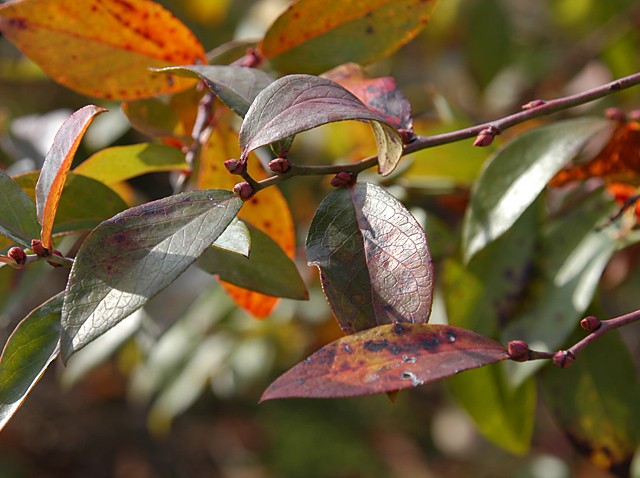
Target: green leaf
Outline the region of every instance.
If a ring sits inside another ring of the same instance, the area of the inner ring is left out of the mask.
[[[517,339],[526,341],[532,348],[550,351],[557,349],[564,341],[591,302],[602,273],[616,247],[614,232],[610,229],[598,230],[598,226],[602,224],[611,213],[611,206],[600,190],[595,192],[567,215],[563,216],[552,222],[543,230],[540,238],[541,246],[536,269],[539,275],[537,281],[532,288],[534,294],[528,298],[529,307],[511,321],[504,331],[505,341]],[[527,367],[527,374],[534,370]],[[517,367],[524,373],[525,368]]]
[[[369,0],[365,2],[328,2],[321,0],[301,0],[291,4],[287,10],[272,24],[257,50],[277,69],[285,73],[302,72],[318,74],[336,66],[349,62],[365,64],[387,57],[412,39],[424,28],[435,5],[436,0]]]
[[[542,373],[540,382],[544,400],[555,419],[569,439],[596,465],[609,471],[618,476],[628,476],[632,458],[640,442],[640,388],[633,362],[625,345],[617,332],[609,332],[589,345],[568,368],[547,367]],[[585,334],[581,331],[572,338],[578,341]]]
[[[240,133],[240,143],[242,150],[242,157],[246,158],[249,153],[258,147],[267,145],[321,125],[337,121],[354,120],[369,121],[372,126],[378,147],[379,169],[383,176],[391,173],[402,156],[403,150],[402,140],[397,132],[383,116],[370,110],[354,95],[338,84],[328,79],[307,75],[290,75],[274,81],[258,95],[244,118]]]
[[[516,387],[511,386],[505,377],[503,368],[496,366],[492,366],[466,372],[448,379],[448,384],[452,392],[458,401],[469,414],[480,432],[493,443],[512,453],[522,455],[526,453],[529,449],[534,427],[536,404],[536,382],[531,378],[520,385]]]
[[[153,138],[175,137],[187,142],[190,137],[190,132],[185,130],[176,111],[164,102],[156,98],[146,98],[122,103],[121,109],[133,127],[140,132]]]
[[[4,172],[0,171],[0,234],[4,235],[17,243],[25,247],[31,247],[31,239],[35,239],[39,237],[40,233],[40,227],[37,217],[35,203],[22,190],[17,183],[8,176]]]
[[[308,293],[306,287],[294,263],[279,246],[267,235],[252,226],[248,226],[251,237],[251,250],[248,258],[233,252],[216,248],[209,248],[198,260],[196,265],[206,271],[217,276],[222,280],[243,288],[264,294],[279,297],[284,297],[299,300],[308,300]]]
[[[245,116],[251,104],[261,91],[274,81],[273,77],[267,73],[257,69],[244,67],[215,65],[191,65],[185,66],[164,68],[157,71],[198,78],[204,81],[214,94],[228,107],[241,117]]]
[[[379,186],[366,183],[357,183],[354,187],[335,189],[324,199],[313,218],[306,244],[308,263],[319,267],[324,291],[335,315],[343,330],[350,333],[383,324],[400,322],[427,323],[431,310],[433,287],[433,269],[430,255],[424,232],[416,220],[400,202]]]
[[[247,224],[235,217],[234,219],[227,228],[216,240],[213,244],[213,247],[222,250],[248,257],[251,249],[251,234]]]
[[[5,426],[21,405],[29,393],[44,373],[49,364],[56,358],[59,352],[60,334],[60,313],[63,301],[63,294],[58,294],[31,312],[16,328],[9,338],[0,357],[0,430]]]
[[[280,398],[300,397],[311,398],[329,398],[346,397],[388,392],[414,387],[450,376],[460,372],[506,359],[508,355],[500,344],[468,330],[444,325],[418,324],[391,324],[377,327],[343,337],[329,344],[292,368],[271,384],[261,397],[261,401]]]
[[[190,168],[185,161],[185,156],[180,150],[165,145],[149,143],[143,143],[134,145],[110,147],[101,150],[93,155],[74,169],[74,173],[91,178],[106,184],[110,184],[119,182],[148,173],[164,171],[185,171]]]
[[[50,248],[53,225],[63,188],[76,151],[84,134],[92,121],[97,115],[107,111],[103,108],[93,105],[88,105],[75,112],[65,121],[56,134],[53,144],[46,156],[35,188],[37,216],[42,227],[41,238],[45,247]]]
[[[472,196],[465,218],[463,228],[463,252],[467,261],[475,254],[506,231],[538,196],[552,177],[561,169],[563,165],[576,156],[592,136],[610,125],[610,121],[593,118],[582,118],[564,121],[531,130],[519,136],[489,159],[472,191]]]
[[[52,234],[61,234],[69,232],[92,229],[104,220],[111,217],[127,208],[127,205],[118,194],[104,184],[93,179],[72,173],[68,173],[62,194],[59,202]],[[35,195],[35,186],[38,176],[37,171],[16,177],[16,181],[28,195]]]
[[[88,235],[77,255],[69,277],[62,315],[62,356],[65,361],[74,353],[125,318],[172,282],[208,248],[226,228],[239,211],[243,202],[229,191],[215,190],[203,190],[176,195],[129,209],[102,223]]]

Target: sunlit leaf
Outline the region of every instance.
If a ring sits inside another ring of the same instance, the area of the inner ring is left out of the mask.
[[[618,477],[629,476],[631,461],[640,443],[640,389],[636,370],[624,343],[616,332],[610,332],[588,346],[566,370],[548,366],[541,374],[541,387],[545,402],[563,431],[580,452],[598,467],[608,470]],[[573,336],[576,341],[583,336],[582,332]]]
[[[394,391],[418,386],[450,376],[465,370],[507,359],[508,355],[500,344],[468,330],[449,326],[424,324],[388,324],[346,336],[327,345],[285,373],[269,386],[260,400],[294,397],[319,398],[331,398],[355,396]]]
[[[369,78],[361,68],[354,64],[346,64],[338,67],[328,72],[324,76],[339,84],[355,95],[359,99],[370,109],[381,115],[393,126],[397,129],[402,129],[410,132],[413,131],[413,122],[411,106],[407,99],[399,88],[393,77]]]
[[[333,81],[323,78],[307,75],[290,75],[274,81],[258,95],[245,116],[240,133],[240,142],[243,157],[256,148],[285,139],[298,133],[328,123],[347,120],[356,120],[369,121],[372,126],[378,148],[380,174],[385,175],[390,174],[398,163],[403,151],[402,140],[397,132],[383,116],[369,109],[351,93]]]
[[[640,121],[630,121],[618,124],[607,144],[595,157],[583,164],[577,165],[561,171],[548,183],[553,186],[561,186],[571,181],[597,177],[601,178],[607,182],[616,182],[636,185],[640,183]]]
[[[170,77],[149,71],[150,67],[161,68],[167,66],[205,62],[203,47],[188,28],[160,5],[150,0],[86,0],[69,2],[65,0],[21,0],[0,7],[0,31],[57,82],[84,94],[101,98],[133,99],[178,91],[192,84],[192,80]]]
[[[269,74],[260,70],[253,68],[217,65],[192,65],[180,67],[168,67],[159,71],[178,75],[198,78],[204,81],[214,94],[226,105],[240,116],[244,117],[256,96],[274,80]]]
[[[175,148],[159,144],[146,143],[132,145],[111,147],[100,150],[82,163],[72,171],[76,174],[89,177],[106,184],[116,183],[148,173],[164,171],[187,171],[188,167],[183,153]]]
[[[83,230],[92,229],[103,221],[126,209],[127,205],[120,196],[109,187],[93,179],[69,172],[67,176],[59,203],[52,232],[54,235]],[[33,172],[15,177],[15,180],[28,195],[35,198],[35,188],[38,177],[38,172]]]
[[[51,147],[44,161],[36,187],[36,205],[38,219],[42,226],[41,238],[45,247],[50,248],[53,225],[63,188],[76,151],[84,133],[96,115],[107,110],[93,105],[89,105],[80,109],[67,119],[58,131]]]
[[[424,232],[415,219],[400,202],[379,186],[366,183],[356,183],[354,187],[335,189],[321,203],[312,221],[306,245],[308,263],[319,267],[324,291],[335,316],[344,331],[350,333],[384,324],[399,322],[421,323],[427,322],[431,311],[433,288],[433,267]]]
[[[425,26],[437,1],[433,0],[370,0],[366,2],[328,2],[321,0],[300,0],[293,3],[271,26],[258,46],[259,53],[270,61],[274,67],[285,73],[302,72],[317,74],[339,65],[349,62],[365,64],[388,56],[415,37]]]
[[[141,307],[152,297],[172,282],[208,248],[226,228],[240,209],[243,202],[229,191],[205,190],[180,194],[129,209],[102,223],[88,235],[76,257],[68,282],[62,316],[62,354],[65,359]]]
[[[464,255],[467,260],[506,231],[538,196],[548,182],[566,162],[575,157],[593,135],[607,127],[610,123],[605,119],[582,118],[560,122],[528,131],[516,138],[488,160],[473,190],[463,227],[463,247]]]
[[[294,263],[276,243],[267,235],[255,228],[250,227],[251,235],[251,250],[248,258],[235,253],[215,248],[209,248],[198,260],[196,264],[209,273],[217,275],[220,279],[242,288],[277,297],[285,297],[300,300],[308,299],[308,293],[304,283]]]
[[[40,226],[37,218],[35,205],[32,199],[27,196],[22,190],[18,184],[8,176],[4,172],[0,171],[0,235],[4,235],[19,244],[25,247],[30,247],[31,239],[39,238],[40,232]]]
[[[290,259],[295,259],[295,231],[292,217],[286,200],[277,187],[270,187],[261,191],[243,205],[239,217],[266,234],[278,244]],[[232,125],[233,114],[229,113],[219,118],[209,140],[202,146],[197,184],[200,189],[213,188],[231,189],[239,180],[238,176],[230,175],[223,165],[225,160],[238,157],[240,153],[237,138],[237,132]],[[233,284],[221,281],[224,288],[237,304],[257,318],[267,317],[278,303],[278,298],[242,288]],[[256,158],[251,158],[248,164],[248,170],[252,177],[258,180],[268,177]]]
[[[248,226],[242,221],[236,218],[230,223],[230,224],[216,240],[213,244],[213,248],[245,257],[248,257],[251,249],[251,234]]]
[[[0,430],[5,426],[21,405],[29,393],[44,373],[49,364],[56,358],[59,352],[60,334],[60,316],[63,299],[63,294],[58,294],[31,312],[16,328],[8,340],[0,358]]]

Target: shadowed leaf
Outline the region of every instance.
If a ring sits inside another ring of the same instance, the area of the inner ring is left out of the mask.
[[[82,108],[69,117],[57,132],[52,146],[45,158],[36,186],[36,204],[38,219],[42,226],[41,238],[45,247],[50,248],[53,225],[63,188],[76,151],[85,132],[95,116],[107,110],[93,105],[89,105]]]
[[[133,127],[140,132],[153,138],[176,138],[183,142],[191,141],[190,132],[186,130],[176,112],[170,105],[156,98],[145,98],[121,103],[121,109]]]
[[[463,226],[463,252],[467,261],[482,248],[508,230],[522,213],[538,196],[548,182],[566,162],[574,158],[593,135],[607,127],[610,123],[606,120],[598,118],[582,118],[564,121],[531,130],[519,136],[489,159],[473,189],[472,195]]]
[[[358,183],[353,187],[333,190],[321,203],[312,221],[306,245],[308,263],[320,269],[323,288],[335,316],[344,331],[350,333],[384,324],[399,322],[423,323],[428,321],[431,310],[433,287],[433,271],[431,259],[424,232],[413,216],[405,209],[403,205],[381,187],[366,183]]]
[[[415,37],[425,26],[437,1],[433,0],[371,0],[364,2],[328,2],[321,0],[301,0],[293,3],[271,26],[258,46],[258,51],[279,70],[286,73],[299,72],[318,74],[336,66],[349,62],[365,64],[388,56]]]
[[[180,194],[129,209],[102,223],[87,236],[75,260],[68,282],[62,316],[62,355],[64,360],[142,306],[152,297],[172,282],[208,248],[226,228],[240,209],[243,202],[229,191],[205,190]]]
[[[252,102],[261,91],[274,81],[270,75],[254,68],[216,65],[191,65],[189,66],[164,68],[158,71],[173,73],[178,75],[194,77],[203,80],[215,95],[232,110],[241,117],[245,116]]]
[[[102,98],[133,99],[178,91],[190,86],[194,81],[160,75],[150,71],[151,67],[161,68],[167,66],[205,62],[203,47],[188,28],[159,4],[149,0],[85,0],[72,2],[65,0],[23,0],[0,6],[0,31],[57,82],[84,94]]]
[[[255,149],[287,138],[301,132],[332,122],[348,120],[356,120],[369,121],[372,127],[378,149],[380,174],[389,175],[398,163],[403,151],[402,140],[397,132],[383,116],[367,108],[358,98],[338,84],[328,79],[307,75],[290,75],[274,81],[258,95],[246,114],[240,133],[240,142],[243,157]]]
[[[24,193],[20,186],[10,177],[0,170],[0,235],[4,235],[19,244],[25,247],[30,247],[32,239],[38,238],[40,234],[40,226],[38,222],[35,205],[32,199]]]
[[[261,401],[280,398],[298,397],[313,398],[331,398],[357,396],[394,391],[418,386],[444,378],[465,370],[482,366],[509,358],[506,351],[499,343],[465,329],[441,325],[419,324],[389,324],[346,336],[327,345],[288,371],[271,384],[261,397]]]
[[[176,148],[158,144],[144,143],[132,145],[111,147],[103,149],[94,154],[74,169],[74,173],[92,178],[106,184],[116,183],[148,173],[164,171],[184,171],[188,169],[184,154]]]
[[[19,408],[31,390],[42,376],[48,366],[57,356],[59,352],[60,332],[60,313],[63,301],[63,294],[58,294],[31,312],[16,328],[8,340],[0,358],[0,430],[4,427]]]

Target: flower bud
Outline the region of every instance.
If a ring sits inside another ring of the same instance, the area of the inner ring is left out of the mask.
[[[601,321],[597,318],[594,316],[590,316],[583,318],[580,322],[581,327],[586,331],[589,332],[593,332],[599,329],[601,325]]]
[[[483,147],[489,146],[493,141],[498,132],[495,127],[490,127],[481,131],[477,136],[473,144],[474,146]]]
[[[224,162],[225,167],[231,174],[242,175],[246,170],[246,163],[240,160],[236,159],[230,159]]]
[[[26,264],[27,256],[25,252],[22,248],[14,246],[9,249],[6,255],[17,263],[15,264],[22,265]]]
[[[348,187],[353,186],[356,182],[357,178],[354,174],[349,172],[343,171],[335,175],[331,180],[331,185],[335,187]]]
[[[251,198],[255,193],[251,185],[247,182],[241,182],[236,184],[233,188],[233,193],[244,201],[245,201]]]
[[[568,367],[575,359],[575,356],[569,351],[562,351],[562,350],[555,353],[552,359],[553,362],[557,367],[564,368]]]
[[[530,351],[529,345],[525,342],[521,340],[513,340],[508,343],[507,349],[509,356],[513,361],[520,362],[524,362],[529,359]]]
[[[277,158],[270,161],[269,166],[270,170],[275,173],[279,174],[283,174],[287,172],[291,169],[291,162],[286,158]]]
[[[49,255],[50,254],[49,250],[45,247],[44,246],[41,240],[33,239],[31,242],[31,247],[33,251],[37,256],[41,257],[45,257]]]

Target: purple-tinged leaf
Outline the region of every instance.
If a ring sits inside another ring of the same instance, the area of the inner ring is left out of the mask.
[[[433,290],[433,267],[424,231],[415,219],[400,202],[379,186],[366,183],[357,183],[354,187],[336,189],[330,193],[320,205],[312,221],[306,245],[308,263],[320,268],[322,286],[336,318],[345,332],[350,333],[384,324],[399,322],[426,323],[430,315]]]
[[[463,371],[507,359],[508,354],[502,345],[486,337],[465,329],[442,325],[420,324],[390,324],[343,337],[327,345],[285,373],[269,386],[262,396],[261,400],[296,397],[313,398],[332,398],[356,396],[395,391],[418,386],[444,378]]]
[[[253,150],[327,123],[348,120],[368,121],[372,126],[378,149],[379,163],[379,170],[382,175],[389,175],[396,166],[403,153],[402,139],[392,125],[381,115],[369,109],[357,98],[343,87],[328,79],[309,75],[290,75],[279,79],[269,85],[256,97],[244,119],[240,133],[240,145],[244,159]]]
[[[94,117],[107,110],[91,104],[78,110],[66,120],[56,134],[53,144],[46,156],[43,165],[36,187],[36,206],[38,220],[42,226],[41,238],[45,247],[51,247],[51,236],[55,217],[62,192],[73,158],[83,136]]]
[[[26,398],[28,394],[44,373],[49,364],[56,358],[59,352],[60,332],[60,313],[63,301],[63,294],[58,294],[34,310],[18,325],[9,338],[0,357],[0,430],[4,427],[19,408]]]
[[[275,80],[269,74],[258,69],[245,67],[217,65],[188,65],[190,66],[170,67],[164,68],[157,71],[198,78],[204,81],[214,94],[228,107],[241,117],[245,116],[251,104],[261,91]]]
[[[87,236],[76,258],[69,277],[62,314],[62,355],[64,360],[141,307],[151,298],[171,283],[219,237],[239,211],[242,201],[230,192],[221,190],[204,190],[180,194],[131,208],[102,223]]]

